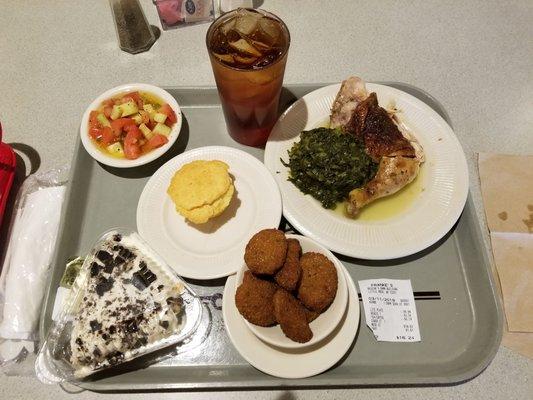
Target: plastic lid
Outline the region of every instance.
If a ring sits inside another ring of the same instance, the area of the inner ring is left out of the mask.
[[[117,228],[104,234],[94,246],[84,263],[58,318],[52,325],[38,357],[36,368],[37,375],[45,383],[79,380],[89,375],[131,361],[141,356],[152,355],[143,358],[143,364],[159,361],[165,354],[164,350],[189,338],[196,330],[201,319],[203,307],[200,300],[174,272],[146,244],[138,234]]]

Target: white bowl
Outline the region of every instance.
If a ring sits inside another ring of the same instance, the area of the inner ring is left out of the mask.
[[[327,310],[310,323],[310,327],[313,333],[312,339],[305,343],[300,343],[293,341],[285,336],[279,325],[271,327],[263,327],[255,325],[249,322],[241,316],[247,325],[254,334],[263,341],[277,347],[286,348],[302,348],[317,343],[327,337],[337,326],[341,320],[346,310],[348,299],[348,290],[345,275],[345,269],[341,262],[327,249],[313,240],[304,236],[291,234],[287,234],[286,237],[299,240],[303,252],[315,252],[323,254],[333,263],[337,270],[338,286],[336,296],[334,300]],[[242,283],[244,274],[248,269],[245,263],[242,268],[237,272],[236,283],[236,288]]]
[[[133,83],[131,84],[124,84],[108,90],[96,98],[88,107],[83,115],[80,128],[80,134],[82,142],[86,150],[96,161],[109,166],[119,168],[126,168],[138,166],[146,164],[156,159],[162,155],[174,144],[178,137],[182,126],[182,117],[181,110],[175,98],[166,91],[156,86],[139,83]],[[172,129],[168,137],[168,143],[156,149],[133,160],[127,159],[118,159],[108,155],[101,151],[89,136],[88,130],[88,124],[90,112],[97,109],[103,101],[119,94],[132,91],[143,91],[153,93],[169,104],[176,114],[177,120]]]

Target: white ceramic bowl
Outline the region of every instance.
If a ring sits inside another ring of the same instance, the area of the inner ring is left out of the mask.
[[[323,254],[334,264],[337,270],[338,282],[338,287],[335,299],[326,311],[309,324],[313,334],[312,339],[305,343],[301,343],[295,342],[285,336],[279,325],[271,327],[262,327],[250,323],[241,316],[251,331],[259,338],[263,341],[274,346],[285,348],[302,348],[317,343],[328,336],[337,326],[341,320],[346,310],[348,299],[348,290],[345,275],[345,269],[341,262],[328,250],[323,246],[311,239],[300,235],[288,234],[285,237],[297,239],[300,243],[303,253],[308,252],[315,252]],[[237,272],[236,283],[236,289],[243,281],[244,272],[248,270],[246,264]]]
[[[82,142],[86,150],[96,161],[109,166],[119,168],[127,168],[134,167],[146,164],[156,159],[162,155],[174,144],[178,137],[182,126],[182,117],[181,110],[175,98],[166,91],[156,86],[139,83],[133,83],[131,84],[124,84],[108,90],[96,98],[88,107],[83,115],[80,128],[80,134]],[[100,104],[105,100],[119,94],[132,91],[143,91],[153,93],[169,104],[174,111],[177,117],[177,121],[174,125],[168,137],[168,143],[156,149],[133,160],[127,159],[118,159],[108,155],[101,151],[89,136],[88,130],[88,124],[90,112],[97,109]]]

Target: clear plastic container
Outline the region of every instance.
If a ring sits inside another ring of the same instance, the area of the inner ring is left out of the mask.
[[[88,376],[129,362],[142,357],[142,366],[159,361],[171,352],[177,344],[183,343],[195,333],[202,317],[203,306],[200,300],[187,285],[136,233],[122,229],[114,229],[103,234],[86,258],[57,319],[52,325],[36,361],[36,372],[41,381],[51,383],[65,381],[76,382]]]

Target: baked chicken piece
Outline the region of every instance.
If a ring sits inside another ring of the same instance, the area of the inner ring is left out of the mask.
[[[368,93],[364,81],[357,77],[350,77],[342,83],[341,87],[334,101],[330,118],[330,128],[344,127],[348,123],[352,117],[357,105],[368,97]]]
[[[364,144],[366,153],[376,162],[380,162],[375,177],[360,188],[354,188],[349,194],[346,210],[350,216],[356,216],[363,207],[375,200],[395,193],[415,179],[419,172],[420,165],[424,160],[422,148],[411,135],[396,122],[386,110],[379,106],[376,93],[372,93],[368,95],[363,81],[356,77],[351,77],[342,83],[341,88],[334,102],[330,120],[332,128],[340,127],[348,134],[356,135]]]

